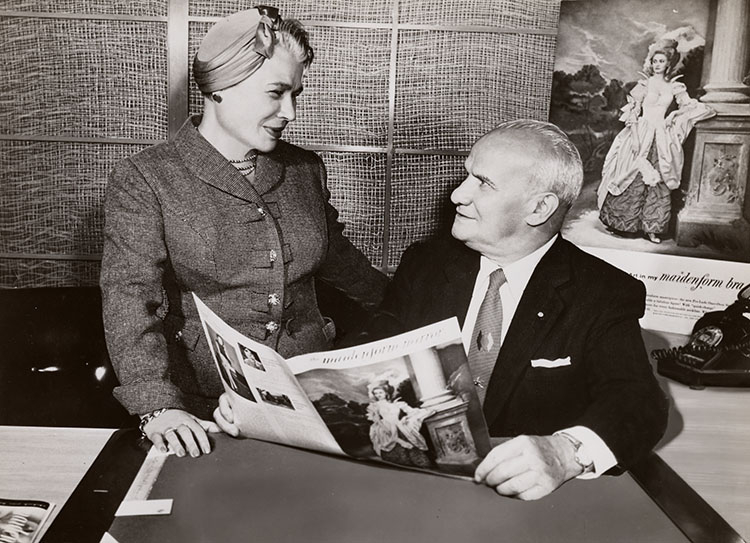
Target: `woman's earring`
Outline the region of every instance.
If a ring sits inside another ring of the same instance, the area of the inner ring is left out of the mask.
[[[219,94],[215,93],[214,92],[211,96],[212,100],[217,103],[221,103],[222,102],[222,98]]]

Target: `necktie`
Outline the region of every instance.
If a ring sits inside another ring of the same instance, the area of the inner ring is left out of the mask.
[[[502,307],[499,289],[506,281],[503,269],[496,269],[490,276],[489,286],[479,310],[475,324],[468,356],[469,367],[481,403],[484,403],[486,391],[500,348],[502,324]]]

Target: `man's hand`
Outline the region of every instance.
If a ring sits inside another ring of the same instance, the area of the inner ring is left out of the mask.
[[[234,423],[233,410],[230,402],[230,398],[227,393],[223,393],[219,399],[219,405],[215,410],[213,415],[217,426],[224,432],[234,437],[238,437],[240,432],[238,427]]]
[[[177,409],[169,409],[147,423],[144,428],[145,433],[160,452],[167,452],[167,446],[179,457],[183,457],[187,453],[194,457],[210,453],[211,447],[208,439],[207,432],[220,432],[219,428],[214,422],[202,420],[185,411]]]
[[[582,473],[582,467],[575,462],[573,444],[567,439],[561,436],[518,436],[493,448],[476,469],[474,480],[495,488],[499,494],[524,500],[535,500],[548,495],[568,480]]]

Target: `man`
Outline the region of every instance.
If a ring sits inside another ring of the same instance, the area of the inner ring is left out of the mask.
[[[592,478],[612,469],[622,470],[649,452],[665,432],[668,406],[651,370],[637,321],[644,313],[645,291],[643,284],[564,240],[559,233],[565,214],[580,192],[583,174],[580,156],[565,134],[549,123],[524,120],[505,123],[476,141],[466,161],[467,178],[450,196],[457,209],[449,239],[414,244],[405,253],[367,340],[390,335],[457,315],[491,436],[512,438],[495,447],[476,469],[475,480],[495,488],[498,493],[523,499],[539,499],[573,477]]]

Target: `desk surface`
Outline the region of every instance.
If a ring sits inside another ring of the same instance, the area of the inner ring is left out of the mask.
[[[112,434],[114,430],[99,429],[24,427],[0,426],[0,497],[18,499],[41,500],[56,504],[51,516],[52,521],[58,513]]]
[[[113,432],[108,429],[56,428],[0,426],[0,496],[9,498],[41,500],[56,503],[58,507],[64,504]]]
[[[472,542],[491,541],[574,543],[624,542],[684,543],[688,540],[629,475],[586,481],[571,481],[543,500],[526,502],[499,497],[488,487],[468,481],[382,466],[251,440],[238,440],[219,435],[212,454],[198,459],[169,457],[149,495],[150,499],[173,498],[172,514],[168,516],[123,517],[116,519],[109,531],[119,543],[146,543],[236,541],[251,539],[261,541],[301,541],[333,543],[382,543],[386,541]]]
[[[655,449],[665,462],[695,490],[746,539],[750,539],[750,388],[727,388],[713,387],[697,390],[657,375],[663,389],[671,399],[668,430],[662,440]],[[685,344],[685,336],[660,332],[644,331],[644,339],[649,350]]]
[[[96,543],[108,527],[120,543],[186,541],[244,540],[249,532],[268,541],[290,541],[363,542],[388,540],[483,541],[502,533],[504,540],[538,542],[610,542],[707,543],[742,542],[740,536],[654,454],[633,476],[607,477],[592,481],[571,481],[550,496],[537,502],[522,502],[499,497],[482,485],[431,475],[367,465],[363,463],[267,443],[216,436],[215,452],[199,459],[169,457],[149,497],[175,499],[172,516],[118,518],[110,528],[113,514],[147,452],[134,429],[116,432],[107,443],[44,538],[45,543]],[[663,506],[669,518],[659,510]]]

